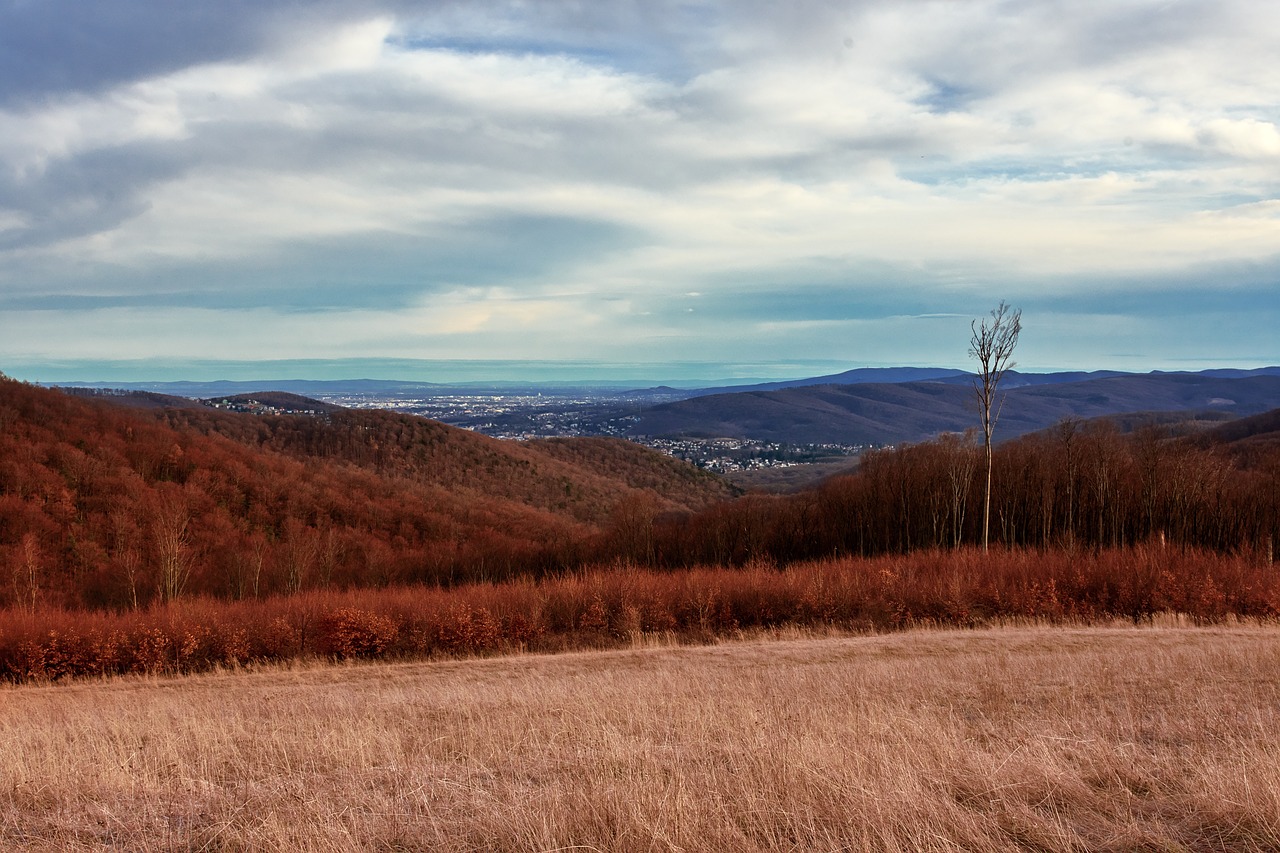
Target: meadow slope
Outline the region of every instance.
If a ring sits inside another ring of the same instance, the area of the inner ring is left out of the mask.
[[[356,665],[0,688],[0,846],[34,851],[127,850],[819,850],[1280,850],[1280,627],[1255,623],[1191,629],[1171,622],[1159,627],[1014,628],[778,641],[413,664]]]

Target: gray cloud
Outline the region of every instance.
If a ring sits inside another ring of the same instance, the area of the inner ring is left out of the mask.
[[[141,271],[129,268],[97,269],[87,278],[79,268],[70,268],[34,291],[15,288],[0,296],[0,310],[95,310],[107,308],[193,308],[227,310],[270,309],[291,312],[398,309],[419,303],[426,295],[460,288],[489,286],[494,282],[546,281],[566,264],[621,251],[642,242],[645,235],[599,222],[547,217],[504,217],[496,219],[446,225],[427,235],[374,234],[335,239],[324,244],[304,242],[276,247],[269,255],[216,264],[175,263],[155,265]]]
[[[251,59],[281,44],[303,38],[312,31],[381,14],[395,14],[406,22],[401,43],[459,49],[570,54],[643,69],[689,70],[681,48],[682,39],[699,37],[700,27],[720,14],[716,4],[634,1],[598,4],[551,0],[539,3],[384,0],[227,0],[214,4],[193,0],[121,0],[109,3],[85,3],[72,0],[2,0],[0,10],[0,104],[25,105],[71,93],[96,94],[119,85],[209,63]]]
[[[149,188],[174,178],[191,166],[191,158],[172,146],[138,142],[111,148],[91,150],[77,157],[54,161],[47,169],[31,178],[18,178],[0,173],[0,210],[7,208],[22,215],[25,225],[0,232],[0,250],[46,246],[73,238],[108,231],[137,216],[147,209],[146,193]]]
[[[249,0],[231,0],[212,4],[189,0],[121,0],[109,3],[85,3],[74,0],[2,0],[0,14],[0,103],[25,104],[69,93],[98,93],[120,84],[208,62],[250,57],[263,47],[272,24],[278,25],[278,7]]]

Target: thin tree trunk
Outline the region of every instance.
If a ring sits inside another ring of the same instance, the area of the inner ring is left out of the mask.
[[[982,545],[984,554],[988,552],[989,536],[990,506],[991,502],[993,458],[990,434],[988,434],[985,442],[986,460],[986,477],[985,490]]]

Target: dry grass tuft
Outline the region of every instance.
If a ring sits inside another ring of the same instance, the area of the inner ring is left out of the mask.
[[[431,663],[371,664],[0,688],[0,846],[30,850],[683,850],[1280,850],[1280,628],[1236,625],[1211,627],[1015,628],[761,642]]]

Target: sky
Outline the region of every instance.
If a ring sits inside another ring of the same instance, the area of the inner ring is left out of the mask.
[[[1024,311],[1016,362],[1023,369],[1189,369],[1280,365],[1280,5],[1266,0],[838,0],[419,2],[112,0],[0,0],[0,372],[33,381],[367,375],[435,381],[647,374],[657,379],[803,376],[885,364],[966,367],[971,324],[1004,300]]]

